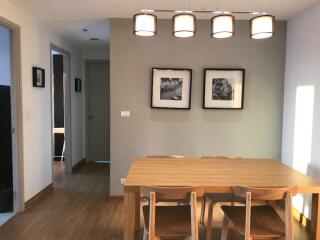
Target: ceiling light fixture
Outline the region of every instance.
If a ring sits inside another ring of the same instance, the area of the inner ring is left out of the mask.
[[[133,28],[134,34],[140,36],[153,36],[157,34],[157,16],[150,13],[178,13],[172,17],[173,35],[176,37],[185,38],[194,36],[196,32],[196,16],[193,14],[213,14],[217,15],[211,18],[211,37],[216,38],[226,38],[234,36],[235,32],[235,17],[232,15],[239,14],[255,15],[256,16],[250,19],[250,39],[263,39],[272,37],[275,33],[275,17],[266,13],[249,10],[250,11],[231,11],[209,10],[184,10],[162,9],[156,9],[152,10],[148,9],[144,9],[138,14],[134,15]]]
[[[134,29],[133,31],[135,35],[140,36],[146,37],[153,36],[157,34],[157,17],[154,15],[149,13],[143,12],[145,13],[142,13],[134,15],[134,21],[133,26],[134,24]],[[151,12],[151,10],[148,10],[148,12]]]
[[[211,37],[216,38],[228,38],[234,36],[235,30],[234,31],[235,21],[235,17],[231,15],[219,15],[211,18]]]
[[[194,36],[196,31],[196,17],[193,15],[189,13],[182,13],[174,16],[173,16],[172,22],[173,20],[173,35],[176,37],[185,38]]]
[[[252,39],[265,39],[274,36],[275,32],[275,17],[271,15],[261,15],[263,16],[258,16],[251,19],[250,20],[250,28],[251,32],[250,37]]]

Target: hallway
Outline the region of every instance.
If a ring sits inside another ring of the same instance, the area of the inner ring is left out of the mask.
[[[121,204],[116,200],[111,200],[106,204],[107,195],[109,186],[108,180],[109,170],[105,165],[99,165],[92,163],[88,163],[79,169],[73,174],[67,174],[64,179],[61,175],[55,183],[54,194],[49,197],[38,205],[25,213],[20,214],[16,216],[0,228],[0,235],[1,240],[13,240],[17,239],[22,240],[37,239],[41,240],[62,239],[120,239],[119,233],[121,233]]]

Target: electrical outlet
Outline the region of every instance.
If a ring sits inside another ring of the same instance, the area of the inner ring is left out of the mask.
[[[121,178],[120,181],[122,185],[124,185],[126,178]]]

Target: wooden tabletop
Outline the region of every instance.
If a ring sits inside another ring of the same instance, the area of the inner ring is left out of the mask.
[[[231,186],[269,187],[297,186],[300,193],[304,192],[313,193],[320,193],[320,183],[310,177],[300,173],[276,160],[264,159],[245,159],[205,158],[189,158],[177,159],[155,158],[137,158],[132,163],[125,182],[124,187],[124,192],[139,191],[141,186],[198,186],[203,187],[205,192],[231,192]]]

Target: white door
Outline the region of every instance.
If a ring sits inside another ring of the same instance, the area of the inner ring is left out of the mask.
[[[87,64],[86,90],[87,102],[87,160],[95,162],[98,161],[109,161],[110,152],[109,141],[109,79],[108,75],[109,64],[105,61],[88,61]]]

